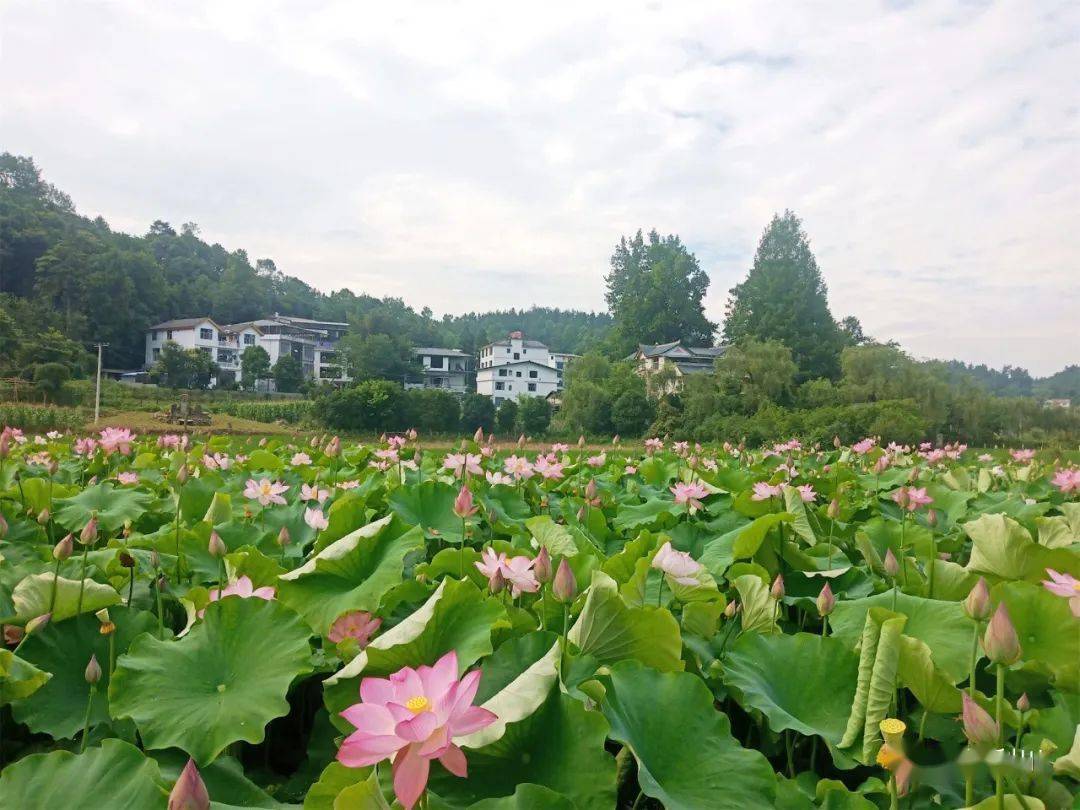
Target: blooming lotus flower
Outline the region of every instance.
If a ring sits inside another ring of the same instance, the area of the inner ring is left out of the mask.
[[[308,454],[303,452],[297,452],[291,457],[290,464],[293,466],[304,466],[312,464],[312,460]]]
[[[1052,485],[1056,487],[1064,494],[1080,491],[1080,468],[1058,470],[1051,480]]]
[[[993,456],[988,453],[984,453],[977,456],[978,461],[985,463],[993,461]]]
[[[606,464],[607,456],[605,452],[601,452],[600,454],[587,458],[586,463],[591,467],[597,468],[602,467]]]
[[[909,511],[914,511],[921,507],[933,503],[933,499],[927,493],[926,488],[916,488],[912,487],[907,490],[908,503],[907,507]]]
[[[813,503],[817,496],[816,492],[811,484],[804,484],[796,488],[801,500],[805,503]]]
[[[545,479],[553,479],[557,480],[563,477],[563,464],[559,462],[554,462],[545,456],[538,456],[533,468]]]
[[[1010,452],[1011,457],[1018,462],[1027,462],[1033,460],[1035,455],[1035,450],[1031,449],[1018,449]]]
[[[557,443],[552,444],[550,449],[552,453],[565,453],[569,451],[569,444],[565,443]]]
[[[699,585],[699,581],[696,576],[702,567],[700,563],[692,558],[689,553],[677,551],[673,549],[670,542],[665,542],[656,553],[652,561],[651,566],[669,576],[676,583],[689,586]]]
[[[411,810],[427,787],[431,759],[438,759],[447,770],[459,777],[467,776],[466,757],[454,741],[488,726],[498,718],[491,711],[472,705],[480,680],[480,670],[473,670],[457,680],[457,652],[451,651],[438,660],[434,666],[406,667],[385,679],[367,677],[360,682],[361,703],[354,704],[340,714],[358,730],[346,738],[336,758],[348,767],[366,767],[393,757],[394,794],[406,810]]]
[[[497,553],[492,547],[487,547],[482,550],[481,555],[481,560],[474,563],[475,567],[490,581],[494,577],[497,572],[501,571],[507,559],[507,554],[500,552]]]
[[[315,500],[321,504],[331,495],[330,491],[325,489],[320,489],[317,485],[313,486],[302,484],[301,487],[300,500],[305,502]]]
[[[361,649],[368,645],[371,636],[381,627],[382,619],[373,617],[368,612],[356,610],[348,612],[338,617],[333,623],[329,629],[327,637],[331,642],[338,643],[347,638],[355,639]]]
[[[107,456],[117,452],[123,455],[130,455],[132,442],[137,438],[128,428],[121,428],[109,427],[100,431],[99,438],[100,446]]]
[[[328,526],[328,520],[321,509],[309,507],[305,509],[304,520],[306,524],[316,531],[325,530]]]
[[[533,466],[524,456],[510,455],[504,461],[504,471],[518,480],[526,480],[534,474]]]
[[[457,453],[451,453],[446,456],[442,465],[444,469],[451,470],[455,476],[459,478],[466,474],[477,475],[482,475],[482,469],[480,465],[482,458],[479,454]]]
[[[1051,579],[1042,581],[1044,588],[1055,595],[1068,599],[1071,610],[1074,616],[1080,618],[1080,580],[1068,574],[1060,573],[1052,569],[1047,568],[1046,570]]]
[[[398,450],[392,446],[391,448],[376,450],[375,455],[377,458],[385,462],[396,463],[400,460]]]
[[[359,487],[360,483],[358,480],[348,480],[346,481],[338,482],[336,485],[339,489],[344,490],[350,490]]]
[[[767,482],[761,482],[756,482],[753,486],[753,494],[751,497],[752,500],[759,501],[767,500],[773,497],[779,497],[782,493],[782,485],[772,485]]]
[[[851,450],[859,455],[863,455],[869,452],[876,444],[876,440],[868,437],[852,445]]]
[[[502,574],[511,587],[511,596],[516,599],[523,593],[535,593],[539,590],[540,584],[532,570],[535,560],[523,555],[507,559],[502,568]]]
[[[637,467],[630,465],[626,465],[623,471],[625,475],[635,475],[637,472]]]
[[[486,479],[491,486],[500,485],[512,486],[514,482],[514,479],[508,475],[500,472],[493,472],[489,471],[484,474]]]
[[[96,441],[90,437],[86,437],[75,440],[73,451],[76,455],[81,455],[88,456],[93,454],[97,445]]]
[[[219,589],[215,588],[209,590],[209,601],[213,602],[226,597],[233,596],[244,598],[257,598],[269,601],[274,601],[276,594],[275,588],[268,586],[254,588],[252,579],[244,575],[228,585],[219,593]],[[198,611],[199,618],[203,616],[204,611]]]
[[[647,455],[651,455],[663,449],[664,444],[661,439],[654,437],[655,438],[646,439],[644,443]]]
[[[125,485],[130,485],[137,484],[139,480],[139,477],[137,473],[128,471],[118,473],[117,478],[118,482]]]
[[[271,503],[280,504],[287,503],[281,494],[288,490],[290,486],[277,482],[271,482],[267,477],[257,481],[253,479],[248,479],[243,493],[246,498],[258,501],[261,505],[266,506]]]
[[[709,493],[705,487],[699,482],[688,483],[679,482],[669,489],[674,494],[674,500],[677,505],[683,505],[687,506],[689,511],[692,513],[702,508],[701,498],[707,497]]]
[[[398,435],[388,436],[387,443],[390,448],[394,450],[400,450],[408,441],[405,436]]]

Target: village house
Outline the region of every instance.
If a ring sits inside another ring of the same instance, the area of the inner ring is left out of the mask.
[[[508,399],[516,400],[527,397],[546,397],[562,389],[564,385],[564,373],[567,366],[577,356],[566,353],[552,353],[544,343],[527,339],[521,331],[510,332],[507,338],[487,344],[480,349],[476,386],[477,393],[491,397],[496,407]]]
[[[663,393],[669,393],[681,389],[681,380],[688,375],[712,371],[716,359],[722,356],[726,350],[726,346],[710,347],[699,347],[683,346],[681,341],[676,341],[655,345],[640,344],[636,352],[626,359],[635,362],[638,374],[648,379],[662,372],[667,372]]]
[[[460,394],[469,393],[472,389],[469,378],[473,370],[473,356],[461,350],[431,347],[416,347],[412,351],[421,380],[406,383],[405,388],[433,388],[445,390]]]

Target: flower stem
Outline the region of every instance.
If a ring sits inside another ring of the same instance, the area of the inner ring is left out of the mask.
[[[94,697],[97,688],[97,684],[91,684],[88,695],[87,706],[84,720],[82,737],[79,752],[80,754],[84,752],[86,747],[90,725]]]
[[[896,778],[895,774],[891,774],[889,781],[890,810],[898,810],[899,806],[898,799],[898,792]]]
[[[997,667],[996,712],[996,721],[998,725],[998,748],[1003,748],[1004,742],[1003,710],[1004,704],[1004,692],[1005,670],[1004,665],[999,663]],[[1004,810],[1004,778],[999,765],[995,773],[995,788],[996,806],[998,810]]]
[[[57,558],[54,572],[54,576],[52,586],[52,591],[50,599],[49,614],[54,611],[56,602],[58,585],[58,578],[61,560]]]
[[[81,568],[80,579],[80,588],[77,606],[76,615],[81,614],[82,610],[84,592],[85,588],[85,581],[87,566],[87,556],[89,547],[88,545],[83,547],[84,549]]]
[[[937,540],[932,527],[931,530],[931,545],[930,556],[928,562],[928,598],[933,599],[937,553]]]
[[[163,641],[163,608],[161,591],[160,586],[160,576],[155,578],[154,586],[158,627],[158,639]]]
[[[978,658],[978,650],[980,631],[980,623],[976,620],[974,624],[971,658],[969,685],[968,689],[970,698],[974,699],[976,669]]]

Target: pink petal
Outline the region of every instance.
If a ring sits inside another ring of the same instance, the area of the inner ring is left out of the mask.
[[[421,667],[419,673],[422,682],[424,686],[424,693],[432,704],[439,703],[457,679],[457,671],[458,667],[456,652],[450,651],[439,659],[433,667]]]
[[[436,730],[431,736],[418,747],[417,753],[422,756],[429,759],[441,756],[450,744],[449,726],[443,725]]]
[[[362,679],[360,686],[360,694],[361,698],[365,703],[384,704],[394,699],[394,686],[389,680],[380,678],[366,677]]]
[[[416,670],[406,667],[390,676],[390,680],[394,687],[394,701],[403,705],[407,703],[409,699],[419,696],[424,696],[423,684]]]
[[[394,791],[397,798],[406,810],[411,810],[425,789],[428,779],[430,767],[430,761],[414,753],[413,745],[400,751],[393,764],[393,773]]]
[[[386,759],[407,744],[397,736],[369,736],[359,732],[346,738],[338,752],[337,759],[348,767],[362,767],[371,765]]]
[[[399,722],[395,728],[395,734],[410,742],[422,742],[428,739],[434,732],[438,726],[438,721],[434,713],[429,711],[423,711],[410,719]]]
[[[448,771],[456,776],[464,778],[467,777],[467,762],[464,754],[461,749],[451,744],[444,753],[438,759]]]
[[[457,737],[467,735],[486,727],[497,719],[497,715],[490,711],[481,707],[469,706],[451,719],[449,724],[451,728],[451,737]]]
[[[411,710],[397,702],[391,701],[386,704],[386,707],[393,718],[395,725],[400,722],[412,719],[414,714]]]
[[[454,711],[470,706],[475,698],[478,688],[481,675],[481,671],[477,669],[468,673],[462,678],[457,687],[456,694],[456,698]]]
[[[397,722],[385,706],[369,703],[353,704],[340,713],[347,720],[359,731],[371,736],[380,735],[392,735]]]

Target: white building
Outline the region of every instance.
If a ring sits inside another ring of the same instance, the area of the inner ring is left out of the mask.
[[[671,378],[663,385],[664,393],[671,393],[682,388],[682,378],[692,374],[713,372],[716,360],[725,353],[727,346],[698,347],[682,345],[681,340],[667,343],[655,345],[639,344],[638,350],[626,359],[635,362],[637,373],[648,381],[651,376],[663,371],[671,371]]]
[[[478,393],[492,397],[496,407],[509,398],[514,400],[526,397],[546,397],[550,394],[561,389],[563,384],[563,371],[567,363],[575,356],[564,353],[551,353],[546,345],[538,341],[526,339],[521,332],[513,332],[505,339],[491,343],[481,348],[480,352],[476,388]]]
[[[472,370],[472,356],[460,350],[431,347],[419,347],[411,349],[418,366],[417,371],[423,377],[420,382],[406,383],[406,388],[438,388],[461,394],[470,392],[469,375]]]
[[[169,320],[151,327],[146,331],[146,348],[145,365],[148,369],[156,362],[165,343],[171,341],[186,349],[196,349],[206,352],[222,371],[219,381],[238,379],[241,371],[240,357],[248,346],[259,346],[268,352],[271,366],[284,356],[291,355],[300,362],[305,378],[329,382],[338,382],[348,380],[337,360],[336,345],[347,329],[347,323],[317,321],[276,314],[272,317],[236,324],[220,325],[208,317]]]

